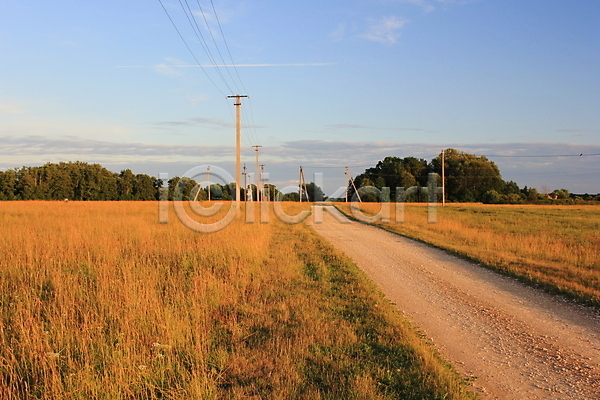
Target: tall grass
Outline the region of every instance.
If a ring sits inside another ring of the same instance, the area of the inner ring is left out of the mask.
[[[158,224],[156,203],[140,202],[9,202],[0,204],[0,396],[1,400],[24,399],[418,399],[472,398],[467,387],[460,381],[392,308],[351,263],[324,243],[305,225],[286,226],[272,217],[270,224],[245,224],[242,215],[228,228],[207,236],[190,231],[175,219],[171,209],[171,224]],[[297,213],[299,205],[289,205],[291,214]]]
[[[395,206],[391,206],[391,223],[380,225],[388,230],[450,250],[478,261],[486,265],[553,292],[559,293],[586,303],[600,305],[600,206],[562,206],[454,204],[437,207],[438,222],[433,224],[427,222],[427,207],[412,204],[405,207],[405,223],[395,223]],[[367,215],[378,213],[380,204],[364,203],[360,206]],[[349,204],[340,204],[341,208],[347,213],[351,212]]]

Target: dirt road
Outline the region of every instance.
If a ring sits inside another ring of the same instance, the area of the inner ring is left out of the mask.
[[[554,297],[439,250],[371,226],[358,223],[340,224],[325,211],[322,224],[309,223],[317,232],[350,257],[374,281],[378,284],[389,299],[430,338],[441,354],[466,376],[474,378],[474,386],[486,399],[600,399],[600,315],[595,311]]]

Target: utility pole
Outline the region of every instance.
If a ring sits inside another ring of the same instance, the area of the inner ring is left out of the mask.
[[[257,196],[256,201],[261,201],[260,185],[259,166],[259,149],[263,146],[257,145],[253,146],[252,146],[255,150],[255,183],[257,192]]]
[[[362,204],[362,200],[358,191],[356,187],[353,179],[347,166],[346,169],[345,173],[348,177],[348,178],[354,189],[360,203],[361,202]],[[346,189],[346,202],[348,202],[348,189]]]
[[[345,201],[347,204],[348,200],[348,189],[349,185],[348,174],[348,167],[345,167],[345,171],[344,173],[347,178],[346,184],[345,197]]]
[[[226,97],[231,98],[235,98],[234,106],[236,107],[236,120],[235,124],[236,134],[236,205],[239,206],[240,202],[240,195],[241,173],[241,104],[241,98],[249,96],[245,95],[241,95],[231,95]]]
[[[260,165],[261,171],[260,179],[261,185],[261,201],[262,201],[266,200],[262,197],[265,193],[263,192],[264,190],[263,180],[264,176],[264,169],[265,165],[263,164]],[[270,199],[268,198],[270,197],[268,193],[266,195],[266,199],[267,203]]]
[[[446,195],[445,186],[445,150],[442,150],[442,163],[441,167],[442,171],[442,205],[445,206]]]
[[[208,201],[212,200],[211,199],[211,187],[212,185],[210,179],[210,166],[207,166],[208,184]]]
[[[307,189],[302,166],[300,166],[299,186],[299,193],[300,197],[299,201],[302,202],[302,199],[303,193],[306,193],[307,201],[310,201]]]
[[[247,180],[247,170],[245,164],[244,164],[243,168],[243,172],[242,174],[244,178],[244,201],[247,201],[248,198],[247,193],[248,195]]]

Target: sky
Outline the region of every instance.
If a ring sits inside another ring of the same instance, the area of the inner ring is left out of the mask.
[[[336,0],[321,1],[239,0],[54,1],[34,2],[3,0],[0,5],[0,170],[69,160],[99,163],[116,173],[129,167],[134,173],[183,175],[194,166],[206,165],[219,166],[234,176],[235,112],[230,94],[248,94],[242,101],[242,157],[250,172],[254,172],[255,145],[260,145],[259,158],[269,175],[269,181],[281,188],[296,185],[301,165],[309,182],[315,173],[323,173],[326,195],[345,184],[345,166],[355,176],[387,156],[433,159],[448,147],[487,157],[498,165],[504,179],[541,190],[565,188],[574,193],[600,193],[600,2],[589,0]]]

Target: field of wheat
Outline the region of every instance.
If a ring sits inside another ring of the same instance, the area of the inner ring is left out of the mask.
[[[583,302],[600,306],[600,206],[590,205],[582,206],[449,204],[432,209],[422,204],[408,204],[397,208],[395,204],[390,204],[389,222],[378,222],[385,229],[438,246],[474,260],[552,292],[559,293]],[[365,216],[375,215],[381,212],[381,205],[377,203],[353,203],[358,210],[363,210]],[[339,203],[338,207],[348,214],[353,215],[350,204]],[[437,223],[429,223],[428,212],[435,212]],[[403,211],[403,215],[395,215]]]
[[[226,228],[211,234],[199,234],[180,224],[171,205],[168,224],[159,224],[157,202],[0,202],[0,399],[42,399],[424,399],[471,398],[470,389],[432,351],[363,275],[342,255],[334,251],[305,225],[285,225],[272,216],[270,224],[246,223],[242,213]],[[289,204],[287,213],[294,214],[307,205]]]

